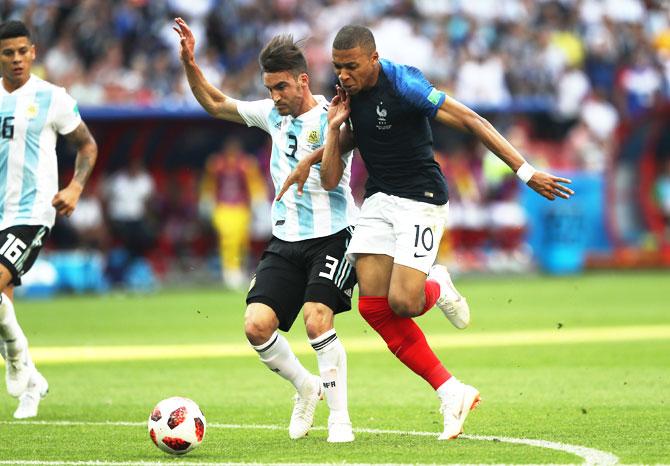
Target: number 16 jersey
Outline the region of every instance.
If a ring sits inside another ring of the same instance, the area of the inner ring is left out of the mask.
[[[68,134],[76,129],[81,121],[76,101],[63,89],[32,75],[25,84],[11,93],[7,92],[0,81],[0,231],[15,225],[43,225],[51,228],[55,219],[55,210],[50,203],[58,190],[58,171],[56,155],[57,134]]]

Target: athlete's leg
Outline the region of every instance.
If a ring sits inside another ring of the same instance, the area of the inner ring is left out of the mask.
[[[364,318],[386,342],[389,349],[400,361],[430,384],[436,392],[441,402],[440,409],[444,416],[444,429],[439,439],[452,439],[458,437],[462,431],[464,421],[468,414],[480,401],[479,392],[471,386],[463,384],[450,374],[429,346],[422,331],[411,318],[398,316],[391,308],[386,296],[364,296],[362,290],[380,292],[384,289],[384,283],[369,282],[375,278],[374,267],[380,267],[384,260],[372,259],[362,260],[357,260],[357,270],[361,295],[359,301],[359,311]]]
[[[382,293],[389,285],[382,282],[385,277],[389,277],[394,268],[391,257],[385,256],[379,256],[361,255],[357,257],[356,266],[360,289],[359,310],[364,319],[380,334],[387,344],[389,350],[409,368],[423,378],[436,389],[449,379],[450,375],[429,346],[422,331],[411,318],[398,316],[393,310],[387,297],[382,294],[372,295],[367,293]]]
[[[0,305],[0,337],[4,347],[3,356],[6,361],[6,384],[8,393],[12,396],[19,397],[26,389],[34,366],[28,352],[28,343],[24,333],[17,320],[12,300],[13,296],[12,274],[4,265],[0,263],[0,287],[2,291]]]
[[[354,437],[348,410],[347,381],[347,359],[345,349],[338,337],[333,325],[334,321],[334,314],[332,309],[325,304],[314,302],[306,302],[303,309],[305,324],[310,343],[316,352],[322,384],[330,412],[328,421],[329,431],[328,441],[337,443],[354,441]]]
[[[426,303],[426,274],[419,270],[404,265],[394,264],[392,270],[388,295],[388,301],[391,308],[395,314],[401,317],[415,317],[423,314]],[[429,308],[435,304],[439,293],[437,293]]]
[[[321,397],[321,385],[320,378],[311,374],[300,362],[295,355],[286,339],[277,332],[279,321],[274,310],[265,304],[259,303],[250,303],[245,314],[245,332],[249,341],[257,352],[261,360],[269,369],[290,382],[295,388],[297,393],[289,427],[289,435],[293,440],[306,436],[313,423],[314,412],[318,401]]]
[[[311,375],[298,360],[285,337],[277,332],[279,321],[274,310],[265,304],[259,303],[250,303],[247,308],[245,314],[245,333],[253,348],[258,352],[260,359],[269,369],[290,382],[299,393]]]
[[[445,267],[433,265],[444,229],[448,211],[448,204],[439,206],[406,199],[393,199],[388,215],[393,226],[393,235],[395,242],[393,254],[394,264],[388,295],[390,306],[397,315],[405,317],[416,317],[426,312],[437,304],[452,324],[459,328],[465,328],[469,322],[469,308],[466,301],[455,288]]]
[[[306,278],[304,269],[285,257],[291,257],[303,246],[284,242],[275,238],[271,242],[256,269],[247,298],[247,310],[245,314],[245,332],[249,341],[258,353],[261,360],[268,368],[290,382],[295,388],[297,393],[289,427],[289,436],[294,439],[305,437],[312,425],[314,413],[318,400],[322,398],[320,378],[310,373],[299,361],[291,349],[288,342],[277,330],[289,331],[303,304],[306,284]]]

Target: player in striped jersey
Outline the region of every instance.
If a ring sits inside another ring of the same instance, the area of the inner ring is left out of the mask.
[[[316,404],[324,392],[330,409],[328,424],[328,442],[351,442],[354,438],[347,407],[346,354],[333,326],[334,314],[351,309],[351,295],[355,280],[354,272],[344,257],[357,212],[349,185],[352,152],[343,155],[343,169],[340,184],[330,191],[322,189],[318,166],[310,167],[323,144],[327,125],[327,102],[324,97],[311,95],[305,58],[290,36],[277,36],[268,43],[259,56],[264,82],[272,99],[249,102],[233,100],[207,82],[194,59],[195,38],[182,18],[177,18],[175,28],[180,38],[182,62],[192,91],[202,106],[214,117],[258,127],[272,136],[271,174],[276,193],[280,191],[282,184],[292,170],[304,168],[310,173],[300,190],[293,187],[273,201],[272,210],[273,237],[257,268],[248,293],[245,317],[245,331],[249,341],[267,367],[292,383],[297,391],[289,429],[289,438],[296,439],[306,436],[312,424]],[[309,341],[316,352],[321,377],[310,374],[297,359],[286,340],[277,330],[288,331],[302,308]]]
[[[0,92],[0,288],[2,292],[0,306],[0,351],[5,360],[7,389],[11,396],[19,397],[19,406],[14,414],[15,418],[36,417],[39,401],[48,392],[48,383],[35,367],[29,355],[27,339],[17,321],[13,305],[13,288],[21,284],[21,277],[33,264],[54,222],[56,213],[69,216],[74,210],[97,157],[96,143],[79,115],[76,103],[62,88],[53,85],[31,74],[31,67],[35,57],[35,49],[28,30],[20,21],[8,21],[0,26],[0,67],[1,71]],[[59,192],[56,150],[57,134],[62,134],[77,150],[75,173],[68,186]]]

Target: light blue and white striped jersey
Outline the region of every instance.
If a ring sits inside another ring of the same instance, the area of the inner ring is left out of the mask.
[[[44,225],[50,228],[54,222],[56,212],[51,202],[58,190],[58,171],[55,147],[58,133],[67,134],[75,130],[81,121],[75,100],[63,89],[32,75],[23,86],[11,93],[6,92],[0,81],[0,231],[14,225]]]
[[[352,152],[342,155],[345,166],[343,175],[338,186],[329,192],[323,189],[320,182],[320,164],[313,165],[300,197],[297,193],[297,186],[292,186],[284,195],[280,201],[274,201],[272,205],[272,215],[273,235],[283,240],[292,242],[327,236],[338,232],[355,223],[358,214],[349,185],[351,172]],[[327,117],[328,101],[322,96],[314,96],[318,103],[315,107],[296,118],[289,116],[280,116],[271,99],[249,102],[237,101],[237,111],[249,126],[255,126],[269,133],[272,139],[271,175],[276,193],[280,190],[285,180],[301,159],[309,155],[324,144],[328,124]]]

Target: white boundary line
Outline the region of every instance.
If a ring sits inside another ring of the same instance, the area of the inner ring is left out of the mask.
[[[505,437],[501,436],[462,435],[458,438],[480,441],[488,441],[519,444],[565,452],[578,456],[583,460],[583,465],[604,466],[618,465],[619,458],[611,453],[587,447],[543,440]],[[0,465],[71,465],[76,466],[80,465],[109,466],[150,466],[173,465],[188,466],[200,464],[211,466],[228,466],[257,465],[261,463],[226,463],[160,462],[117,462],[83,461],[58,462],[46,461],[24,461],[18,460],[8,461],[0,460]],[[0,425],[32,425],[55,426],[128,426],[133,427],[146,426],[143,422],[112,421],[100,422],[72,421],[0,421]],[[437,432],[427,432],[356,428],[354,432],[363,433],[394,435],[424,436],[437,437]],[[208,423],[207,428],[266,430],[284,430],[286,426],[270,425],[251,425]],[[313,427],[312,430],[325,430],[325,427]],[[311,464],[301,463],[302,466],[315,466],[318,464]],[[286,466],[282,463],[273,463],[274,466]],[[320,465],[329,463],[317,463]]]

